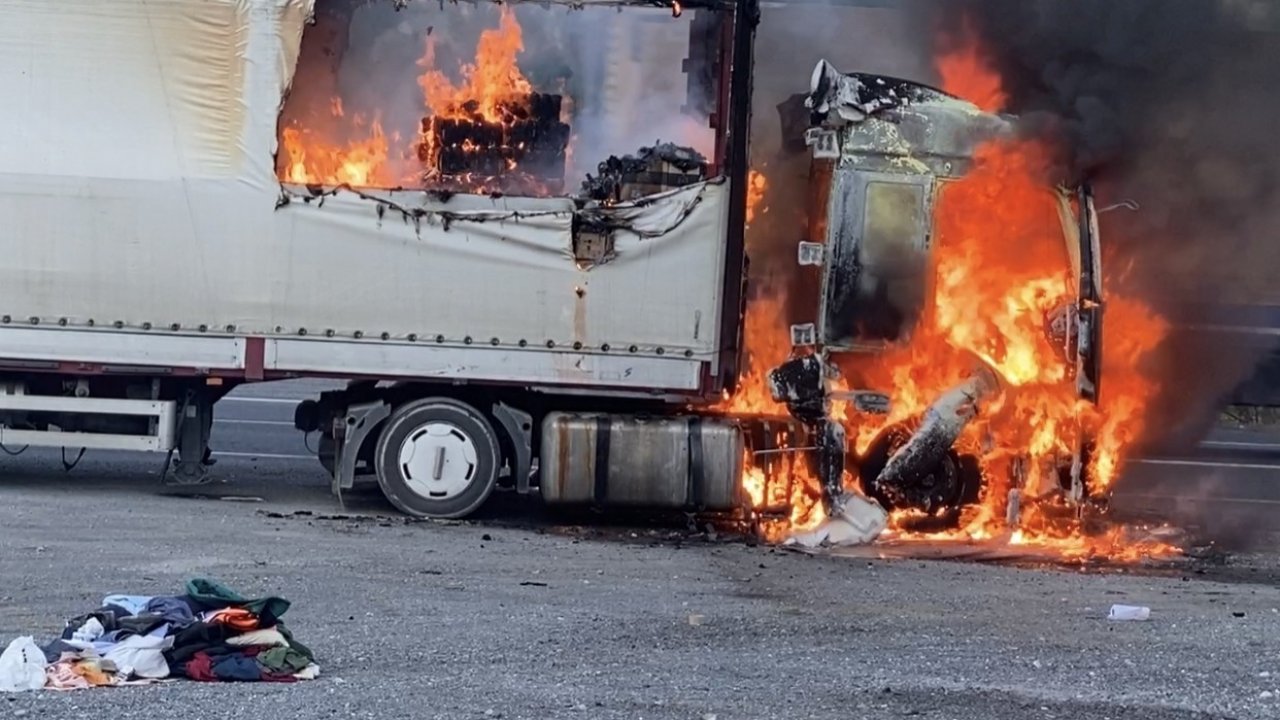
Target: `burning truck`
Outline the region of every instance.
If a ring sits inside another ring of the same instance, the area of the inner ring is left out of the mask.
[[[745,233],[769,182],[748,167],[754,33],[759,11],[754,0],[513,2],[503,5],[372,0],[223,0],[157,3],[106,0],[93,12],[22,5],[0,9],[3,27],[67,26],[77,39],[15,62],[79,70],[43,73],[2,86],[20,101],[0,109],[5,126],[28,128],[34,142],[0,144],[0,198],[11,221],[0,232],[9,281],[0,284],[1,441],[37,445],[177,452],[170,482],[206,482],[214,403],[238,384],[307,376],[346,379],[347,387],[299,404],[294,425],[319,437],[318,454],[337,495],[367,480],[404,513],[428,517],[465,517],[498,490],[539,494],[547,504],[663,508],[749,521],[772,539],[834,519],[865,541],[884,528],[1059,531],[1058,518],[1105,494],[1145,402],[1137,360],[1160,337],[1159,319],[1102,295],[1097,213],[1088,187],[1052,188],[1034,170],[1039,151],[1015,140],[1008,118],[937,89],[818,65],[807,94],[785,112],[784,134],[812,156],[810,217],[796,232],[797,272],[821,290],[809,323],[786,324],[749,277]],[[1114,370],[1106,362],[1102,306],[1126,329]],[[126,89],[110,107],[91,103],[99,86]],[[1113,405],[1099,388],[1120,377]],[[130,63],[98,64],[127,50]]]
[[[815,268],[823,291],[814,322],[790,327],[794,356],[768,374],[772,397],[809,428],[816,442],[816,473],[835,525],[828,538],[865,541],[877,536],[888,522],[884,510],[896,512],[902,527],[938,530],[958,525],[962,509],[978,506],[993,467],[983,467],[1000,427],[989,425],[976,433],[966,431],[1013,386],[1032,380],[1019,374],[1039,369],[1016,367],[1018,362],[1040,361],[1052,367],[1058,389],[1076,416],[1099,399],[1102,299],[1098,220],[1090,187],[1043,188],[1025,201],[1033,225],[993,226],[984,231],[1021,234],[1021,252],[1048,261],[1045,285],[1035,297],[1007,298],[1017,306],[1011,319],[1040,326],[1040,337],[1016,337],[1009,327],[971,344],[951,343],[955,366],[933,370],[953,383],[908,401],[907,413],[895,413],[896,387],[880,387],[864,367],[930,342],[930,331],[951,334],[966,318],[939,318],[948,311],[936,303],[947,296],[935,244],[957,240],[944,213],[971,214],[982,208],[957,206],[951,196],[978,164],[990,161],[981,152],[1013,140],[1013,123],[967,101],[923,85],[885,76],[842,73],[824,60],[813,71],[810,92],[785,109],[784,132],[802,137],[813,158],[812,187],[818,211],[797,251],[798,264]],[[998,500],[1009,528],[1020,524],[1024,500],[1080,512],[1098,488],[1091,478],[1092,431],[1077,421],[1067,441],[1036,455],[1033,448],[1004,447],[1004,497]],[[1017,358],[1018,340],[1036,350]],[[855,490],[846,489],[848,470],[856,474]],[[853,446],[846,428],[861,436]],[[996,305],[972,310],[1002,312]],[[860,386],[850,390],[846,374]]]
[[[1004,115],[1000,80],[971,45],[958,43],[959,50],[939,55],[937,71],[952,93],[886,76],[841,72],[824,60],[813,70],[809,92],[779,106],[785,141],[810,158],[807,212],[791,284],[820,288],[789,311],[810,320],[791,324],[786,339],[749,318],[750,375],[769,388],[769,397],[740,393],[725,400],[727,410],[782,407],[809,430],[814,456],[799,490],[783,493],[796,509],[782,528],[804,544],[866,542],[886,532],[897,537],[1039,543],[1074,554],[1158,552],[1168,547],[1141,541],[1106,519],[1107,493],[1126,453],[1143,430],[1145,409],[1156,389],[1146,364],[1169,330],[1167,324],[1140,301],[1104,292],[1099,217],[1090,183],[1052,184],[1054,149],[1050,140],[1023,136],[1016,117]],[[753,306],[778,325],[777,298],[756,296]],[[759,481],[761,499],[771,495],[767,476]]]

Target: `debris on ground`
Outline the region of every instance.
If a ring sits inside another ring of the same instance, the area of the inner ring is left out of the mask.
[[[1151,612],[1149,607],[1115,604],[1110,608],[1108,619],[1114,621],[1144,621],[1149,620]]]
[[[99,608],[67,621],[59,637],[40,647],[30,635],[13,640],[0,657],[0,691],[10,692],[39,689],[66,690],[153,683],[173,677],[201,681],[293,682],[317,678],[320,669],[311,650],[295,639],[280,618],[290,608],[290,601],[274,596],[252,600],[217,582],[205,579],[188,580],[184,594],[171,596],[107,595]]]
[[[787,539],[786,544],[809,548],[824,547],[836,547],[868,544],[877,539],[888,525],[888,515],[878,503],[853,493],[846,493],[832,509],[829,518],[812,531],[796,534]]]

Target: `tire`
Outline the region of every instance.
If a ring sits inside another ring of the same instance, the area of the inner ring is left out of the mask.
[[[865,456],[858,460],[858,473],[862,491],[889,510],[924,509],[919,503],[925,495],[929,496],[932,507],[926,516],[905,521],[906,530],[928,532],[949,529],[958,525],[963,506],[977,502],[980,496],[982,479],[980,467],[976,458],[950,450],[942,457],[938,466],[928,478],[929,483],[906,489],[905,495],[894,496],[878,486],[876,480],[894,452],[908,441],[914,429],[911,425],[896,425],[885,429],[874,439]]]
[[[396,409],[379,435],[374,457],[377,480],[384,495],[396,508],[408,515],[430,518],[459,518],[470,514],[486,501],[495,487],[500,466],[499,442],[496,433],[483,414],[468,404],[448,398],[437,397],[413,401]]]

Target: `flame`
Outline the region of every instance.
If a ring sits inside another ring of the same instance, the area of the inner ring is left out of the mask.
[[[744,458],[743,491],[761,518],[761,534],[769,542],[779,542],[790,532],[812,529],[826,519],[820,483],[802,454],[781,452],[754,458],[749,452]],[[768,388],[767,375],[770,370],[786,361],[791,352],[785,308],[777,288],[765,284],[758,289],[759,294],[748,303],[743,325],[744,366],[736,392],[726,395],[712,410],[739,416],[787,417],[786,406],[773,400]],[[776,438],[776,447],[786,447],[783,438]]]
[[[936,65],[944,91],[973,103],[985,112],[998,113],[1006,109],[1008,98],[1001,77],[990,66],[988,57],[984,54],[971,25],[965,21],[955,37],[943,38],[954,47],[937,58]]]
[[[426,69],[419,79],[427,106],[435,117],[456,118],[468,117],[462,107],[474,101],[477,113],[489,122],[503,122],[504,104],[524,104],[534,88],[519,69],[516,58],[524,50],[522,29],[510,7],[502,7],[498,27],[484,30],[478,39],[475,62],[462,65],[462,81],[455,85],[445,73],[436,68],[436,36],[428,35],[425,55],[419,64]]]
[[[387,186],[394,183],[387,164],[389,147],[387,138],[379,122],[375,120],[371,125],[366,136],[341,145],[329,143],[295,126],[285,127],[281,134],[281,144],[285,152],[283,165],[280,176],[283,181],[300,184],[347,185],[355,187]],[[341,116],[341,102],[336,100],[333,106],[335,114]],[[352,123],[358,130],[364,121],[358,116]]]
[[[781,542],[789,533],[815,528],[828,517],[817,486],[817,480],[806,466],[803,458],[799,454],[777,453],[770,459],[757,460],[749,452],[744,456],[743,489],[759,516],[761,533],[767,542]]]
[[[760,294],[749,302],[743,323],[744,368],[740,374],[738,385],[734,393],[726,395],[713,409],[720,412],[747,415],[786,417],[786,406],[773,400],[768,388],[768,372],[788,359],[791,351],[787,330],[788,326],[780,294],[765,286]]]
[[[1091,437],[1094,450],[1087,471],[1091,494],[1103,493],[1114,481],[1132,444],[1141,435],[1156,385],[1143,364],[1168,333],[1168,323],[1138,300],[1111,294],[1104,298],[1102,391],[1098,405],[1079,398],[1074,357],[1065,338],[1055,343],[1047,330],[1050,316],[1078,304],[1064,220],[1072,223],[1078,208],[1047,183],[1055,148],[1039,140],[1011,139],[990,142],[977,148],[971,170],[961,179],[941,185],[936,196],[932,257],[932,300],[906,343],[875,355],[859,355],[841,365],[842,374],[861,386],[891,393],[890,413],[865,416],[843,402],[834,405],[831,416],[844,422],[855,450],[861,455],[884,428],[920,416],[939,396],[968,377],[980,360],[1001,378],[1001,389],[959,439],[957,449],[976,458],[986,481],[979,505],[964,509],[959,530],[924,535],[907,531],[920,512],[893,512],[888,538],[934,540],[1003,540],[1007,544],[1044,549],[1065,558],[1107,557],[1126,560],[1173,550],[1165,544],[1131,537],[1122,527],[1087,533],[1067,504],[1051,500],[1064,494],[1058,472]],[[761,391],[765,373],[789,355],[779,296],[768,292],[748,306],[745,335],[747,364],[743,387],[719,406],[734,412],[776,412],[781,408]],[[945,90],[993,111],[1003,108],[1008,99],[998,75],[988,68],[976,44],[969,43],[938,59]],[[794,472],[785,478],[807,509],[820,505],[820,486],[811,476],[796,483]],[[743,477],[753,503],[762,498],[773,479],[755,467]],[[1006,517],[1016,473],[1021,478],[1020,524],[1009,528]],[[814,516],[802,512],[797,529],[806,529]]]
[[[388,188],[403,185],[439,184],[435,174],[423,172],[423,161],[430,167],[440,151],[427,128],[402,147],[396,134],[389,137],[376,117],[370,124],[362,114],[353,114],[336,95],[322,108],[313,108],[304,126],[295,121],[282,128],[278,178],[293,183]],[[514,114],[528,114],[533,86],[520,70],[516,58],[524,50],[522,29],[510,7],[501,8],[497,25],[480,33],[473,62],[462,64],[456,84],[436,63],[436,36],[429,33],[419,66],[423,69],[418,79],[424,106],[433,123],[437,120],[463,120],[510,124]],[[479,192],[499,190],[546,196],[559,188],[542,180],[517,173],[500,188],[492,186],[492,178],[453,178],[449,189]],[[573,110],[570,99],[562,96],[561,121]],[[468,140],[457,147],[467,153],[481,150]],[[508,157],[502,161],[507,172],[515,169],[516,161]],[[523,143],[514,149],[525,150]]]
[[[768,212],[768,206],[761,208],[767,188],[767,178],[760,170],[751,169],[748,176],[747,191],[746,223],[749,227],[754,220],[757,213],[763,214]]]

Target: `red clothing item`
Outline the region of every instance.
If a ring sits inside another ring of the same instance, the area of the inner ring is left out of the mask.
[[[212,658],[205,652],[201,651],[196,653],[186,664],[184,667],[187,677],[195,681],[210,682],[216,682],[219,680],[214,674],[212,670]]]

